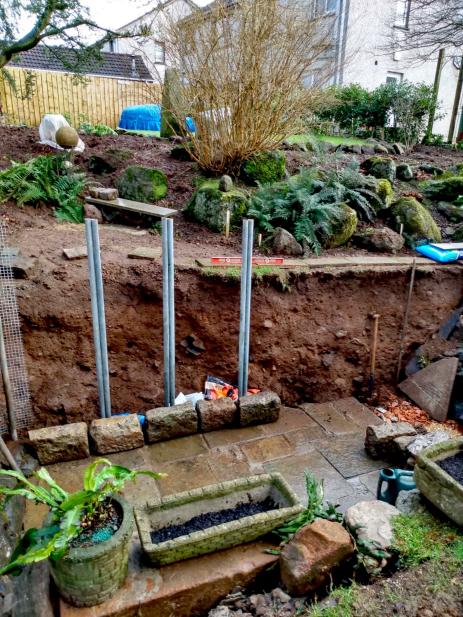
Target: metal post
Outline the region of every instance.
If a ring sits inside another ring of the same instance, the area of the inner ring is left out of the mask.
[[[246,282],[247,278],[246,274],[247,264],[247,257],[248,243],[247,239],[248,235],[248,230],[247,221],[243,219],[242,238],[242,258],[241,281],[240,306],[239,346],[239,359],[238,382],[238,390],[241,397],[243,394],[243,383],[244,361],[245,334],[246,320],[245,322],[246,308]]]
[[[167,219],[163,217],[162,222],[162,257],[163,279],[163,341],[164,363],[164,400],[166,406],[171,406],[171,396],[170,389],[171,385],[170,374],[170,335],[169,320],[170,316],[169,305],[169,259],[168,242]]]
[[[10,433],[11,436],[14,441],[18,440],[16,421],[14,399],[9,374],[5,344],[2,320],[0,319],[0,363],[5,396]]]
[[[100,248],[98,222],[94,219],[90,219],[91,221],[94,256],[96,286],[98,306],[98,313],[100,340],[103,386],[104,390],[105,412],[106,417],[111,417],[111,402],[109,378],[109,369],[107,341],[104,295]]]
[[[172,406],[175,404],[175,395],[176,391],[175,384],[175,307],[174,284],[174,249],[173,242],[174,238],[173,229],[173,219],[167,219],[168,241],[168,278],[169,300],[169,369],[170,391],[170,401],[169,405]]]
[[[239,372],[238,385],[240,396],[245,396],[248,388],[249,356],[251,299],[252,289],[252,263],[253,243],[254,223],[253,219],[243,220],[243,246],[240,305],[240,324],[239,347]]]
[[[0,435],[0,450],[1,452],[4,456],[7,462],[14,471],[21,472],[21,470],[19,466],[8,448],[2,437]]]

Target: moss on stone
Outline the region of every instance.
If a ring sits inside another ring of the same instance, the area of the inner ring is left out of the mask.
[[[424,184],[424,193],[428,198],[432,200],[455,201],[459,196],[463,195],[463,176],[455,176],[442,180],[430,181]]]
[[[280,151],[269,151],[257,154],[243,164],[241,170],[241,174],[244,181],[251,185],[264,184],[268,184],[282,180],[285,174],[286,159],[284,153]]]
[[[413,197],[402,197],[393,205],[393,213],[398,223],[404,225],[404,231],[406,235],[416,239],[426,239],[440,242],[442,238],[440,230],[429,211]]]
[[[394,197],[394,192],[393,187],[391,183],[388,179],[378,179],[376,193],[380,198],[384,204],[385,207],[390,207],[393,201]]]
[[[209,180],[202,184],[200,188],[193,194],[186,208],[185,213],[189,218],[207,226],[214,231],[223,232],[226,224],[226,213],[229,209],[231,213],[231,226],[237,226],[247,211],[248,207],[248,195],[243,191],[235,188],[231,191],[225,192],[220,191],[218,187],[220,180]]]
[[[333,231],[331,235],[324,243],[324,248],[335,248],[343,245],[347,243],[356,231],[358,223],[358,217],[356,211],[351,208],[346,204],[339,205],[343,212],[343,216],[338,221],[333,224]]]
[[[116,184],[118,190],[121,197],[131,200],[150,203],[163,198],[167,195],[168,187],[167,177],[163,172],[157,169],[153,169],[140,166],[132,166],[127,168],[119,178]]]
[[[463,224],[459,224],[454,230],[454,234],[452,236],[452,240],[456,242],[460,242],[463,241]]]
[[[367,173],[379,179],[388,179],[391,183],[394,181],[396,174],[396,167],[394,162],[391,158],[376,156],[372,156],[364,161],[363,166]]]

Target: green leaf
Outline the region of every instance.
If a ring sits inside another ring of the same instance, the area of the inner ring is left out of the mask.
[[[84,474],[84,489],[88,491],[94,491],[96,488],[95,477],[96,471],[99,466],[104,465],[111,466],[111,462],[107,459],[101,458],[96,460],[87,467]]]
[[[46,469],[42,467],[39,471],[34,474],[36,477],[45,482],[51,487],[51,491],[54,496],[58,500],[62,501],[68,498],[70,494],[65,491],[55,482]]]

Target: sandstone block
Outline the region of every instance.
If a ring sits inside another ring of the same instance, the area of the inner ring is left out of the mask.
[[[230,398],[220,398],[220,399],[208,401],[206,400],[201,400],[197,402],[196,409],[198,416],[198,424],[200,432],[209,432],[226,428],[230,428],[237,425],[238,421],[238,411],[235,402]]]
[[[262,393],[240,397],[238,401],[239,419],[240,426],[244,427],[257,424],[276,422],[278,420],[281,405],[281,401],[277,394],[272,392],[260,392]]]
[[[347,510],[344,517],[345,523],[358,538],[365,541],[374,542],[384,549],[388,549],[392,544],[394,535],[392,525],[392,518],[400,514],[399,510],[390,504],[382,501],[364,501],[358,503]]]
[[[115,416],[108,418],[102,418],[93,420],[90,426],[89,432],[95,451],[99,454],[105,454],[130,450],[144,446],[144,439],[139,420],[136,414],[125,416]]]
[[[319,519],[299,530],[290,542],[283,548],[280,559],[280,568],[282,581],[291,595],[299,597],[304,596],[322,586],[328,581],[333,570],[354,553],[354,547],[349,534],[340,523]]]
[[[394,440],[399,437],[406,436],[412,436],[416,435],[416,431],[412,425],[404,422],[399,422],[395,424],[384,423],[379,425],[372,425],[367,427],[365,442],[365,449],[372,458],[380,458],[397,452]]]
[[[92,198],[101,199],[107,201],[112,201],[117,199],[119,195],[117,189],[113,188],[99,187],[94,186],[89,188],[89,192]]]
[[[87,425],[83,422],[60,426],[48,427],[29,431],[29,438],[36,451],[39,461],[43,465],[87,458],[90,454],[89,449]]]
[[[179,437],[191,435],[198,431],[198,420],[196,411],[192,404],[189,402],[184,404],[168,407],[159,408],[151,410],[146,413],[147,431],[147,438],[149,443],[167,440]]]

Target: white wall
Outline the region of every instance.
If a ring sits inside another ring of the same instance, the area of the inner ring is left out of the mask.
[[[397,36],[406,36],[406,31],[391,27],[396,18],[397,0],[350,0],[350,7],[346,40],[346,62],[344,67],[343,84],[358,83],[365,88],[372,89],[386,82],[388,73],[402,73],[404,79],[414,82],[422,82],[433,85],[437,60],[437,55],[426,61],[419,60],[408,52],[392,53],[391,31]],[[446,116],[435,123],[433,132],[442,134],[447,137],[458,75],[458,71],[454,66],[451,58],[447,58],[442,72],[439,95]]]
[[[165,63],[156,61],[156,49],[155,42],[163,42],[164,37],[163,33],[167,25],[171,19],[177,20],[182,19],[191,13],[191,9],[187,2],[183,0],[172,0],[166,7],[160,10],[155,10],[119,29],[119,31],[137,31],[141,25],[148,26],[151,30],[151,36],[147,37],[132,39],[116,39],[113,51],[120,53],[136,54],[142,56],[155,81],[162,83],[164,78],[166,62],[168,66],[168,58]],[[105,45],[105,51],[110,51],[109,45]]]

